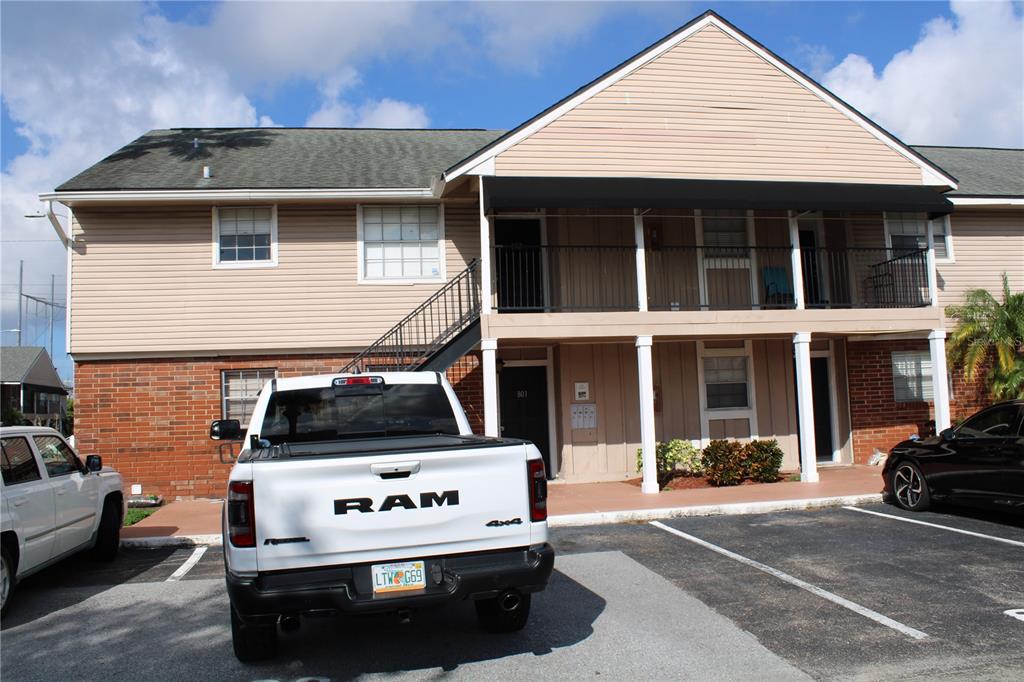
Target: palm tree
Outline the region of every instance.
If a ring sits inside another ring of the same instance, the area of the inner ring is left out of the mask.
[[[988,290],[976,289],[967,292],[964,304],[946,307],[946,314],[958,322],[949,339],[948,356],[951,364],[961,364],[967,381],[973,380],[979,370],[989,358],[994,356],[994,362],[986,377],[989,390],[993,400],[1024,398],[1024,292],[1013,293],[1010,289],[1007,274],[1003,273],[1003,294],[1001,303]]]

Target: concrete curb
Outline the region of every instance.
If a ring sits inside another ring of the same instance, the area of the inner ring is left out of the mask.
[[[882,495],[878,493],[795,500],[786,500],[646,509],[559,515],[548,516],[548,527],[564,527],[619,523],[640,522],[668,518],[699,516],[755,514],[779,511],[804,510],[839,506],[878,503],[882,501]]]
[[[222,546],[222,538],[221,534],[209,534],[207,535],[162,536],[122,538],[119,545],[123,548],[138,549],[177,548],[195,547],[203,545],[208,546]]]
[[[880,493],[794,500],[786,500],[646,509],[641,509],[549,516],[548,527],[564,527],[637,522],[669,518],[702,516],[754,514],[781,511],[803,510],[850,505],[877,503],[883,501]],[[203,545],[222,546],[222,536],[218,534],[200,535],[139,537],[121,539],[121,547],[134,549],[185,548]]]

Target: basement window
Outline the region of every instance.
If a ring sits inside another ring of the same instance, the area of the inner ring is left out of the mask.
[[[213,212],[214,246],[214,266],[225,268],[264,267],[277,265],[277,214],[275,206],[257,206],[253,207],[214,207]]]
[[[437,205],[416,206],[360,206],[358,213],[358,240],[361,282],[436,282],[445,280],[443,207]]]

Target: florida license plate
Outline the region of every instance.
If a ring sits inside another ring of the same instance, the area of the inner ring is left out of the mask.
[[[404,591],[425,589],[426,584],[425,575],[424,561],[410,561],[404,562],[375,565],[371,566],[374,594],[381,594]]]

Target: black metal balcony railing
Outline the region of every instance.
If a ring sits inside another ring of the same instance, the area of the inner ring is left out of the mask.
[[[569,246],[499,245],[494,248],[493,272],[497,312],[526,312],[549,311],[567,312],[637,310],[636,263],[636,249],[632,246]]]
[[[650,310],[690,310],[713,309],[721,310],[793,308],[795,304],[792,275],[792,250],[787,247],[666,246],[647,250],[648,306]]]
[[[572,246],[500,245],[494,251],[494,282],[497,312],[636,311],[636,251],[634,246]],[[734,310],[795,308],[791,247],[665,246],[645,249],[649,310]],[[802,248],[800,254],[805,306],[809,308],[850,308],[917,307],[929,304],[926,250]]]
[[[473,259],[466,268],[341,369],[342,373],[361,371],[407,371],[418,370],[479,320],[481,308],[479,274],[479,260]]]

